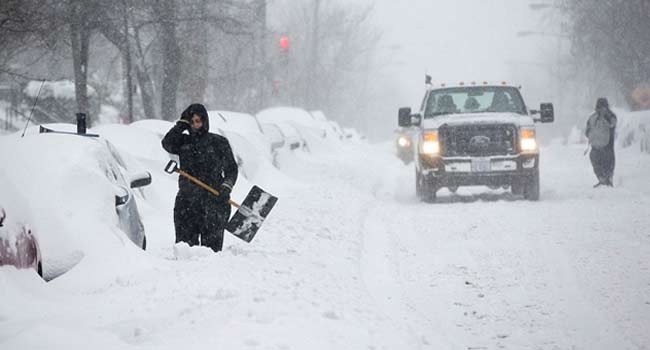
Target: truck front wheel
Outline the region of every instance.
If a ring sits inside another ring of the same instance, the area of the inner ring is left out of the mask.
[[[539,171],[536,171],[534,175],[526,179],[523,185],[523,192],[524,198],[531,201],[535,201],[539,200],[540,194],[540,188]]]
[[[433,181],[428,181],[425,177],[421,175],[419,171],[418,172],[416,168],[416,193],[418,198],[422,201],[428,203],[432,203],[436,201],[436,196],[438,188],[437,184]]]

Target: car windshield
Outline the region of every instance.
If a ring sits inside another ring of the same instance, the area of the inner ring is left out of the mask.
[[[479,87],[474,86],[470,87],[463,87],[434,90],[430,92],[426,101],[424,119],[449,114],[488,113],[492,112],[497,113],[510,112],[525,115],[526,109],[522,98],[517,88],[504,86],[481,86]]]

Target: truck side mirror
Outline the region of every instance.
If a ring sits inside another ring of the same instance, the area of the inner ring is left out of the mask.
[[[543,123],[549,123],[554,122],[554,108],[552,103],[542,103],[540,106],[540,121]]]
[[[400,108],[398,114],[398,125],[401,127],[408,127],[412,125],[411,120],[411,108],[407,107],[403,107],[405,108]]]

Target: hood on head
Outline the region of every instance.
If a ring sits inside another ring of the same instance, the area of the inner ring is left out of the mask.
[[[203,124],[201,131],[205,132],[205,133],[209,132],[209,119],[207,110],[204,105],[197,103],[189,105],[186,109],[181,115],[186,115],[190,118],[195,114],[200,116]]]
[[[598,97],[596,104],[596,110],[603,108],[609,108],[609,104],[607,99],[603,97],[599,98]]]

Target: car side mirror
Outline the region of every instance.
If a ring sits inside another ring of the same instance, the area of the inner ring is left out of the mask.
[[[6,214],[4,208],[0,208],[0,227],[3,227],[3,223],[6,217]]]
[[[411,120],[411,108],[407,107],[403,107],[405,108],[400,108],[398,114],[398,125],[401,127],[408,127],[412,125]]]
[[[133,188],[137,188],[147,186],[151,184],[152,182],[152,177],[150,173],[146,171],[145,172],[139,173],[136,174],[131,177],[130,182],[130,187]]]
[[[554,122],[554,108],[552,103],[542,103],[540,106],[540,121],[543,123],[549,123]]]

